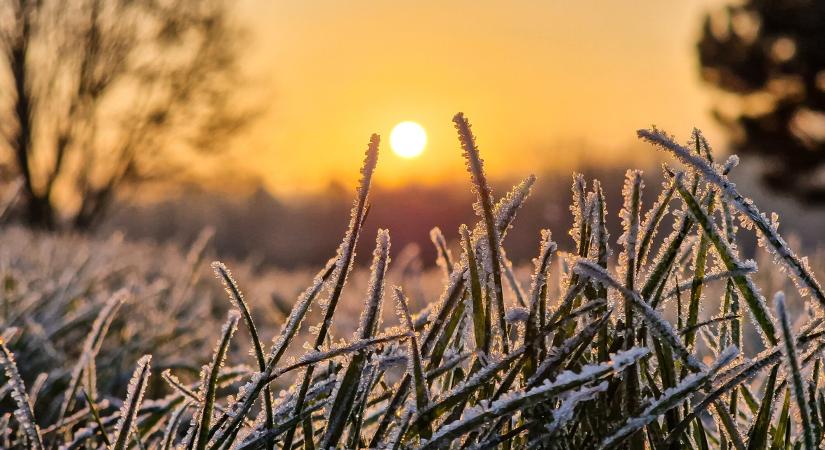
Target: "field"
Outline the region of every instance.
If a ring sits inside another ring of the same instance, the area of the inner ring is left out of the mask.
[[[491,192],[469,122],[460,114],[454,118],[476,200],[477,223],[455,230],[432,230],[439,264],[433,269],[409,250],[390,253],[392,230],[379,230],[376,236],[360,235],[369,210],[371,177],[378,164],[379,137],[370,139],[349,223],[339,247],[326,266],[306,271],[258,271],[244,263],[213,263],[209,229],[187,250],[122,240],[49,235],[18,228],[5,228],[0,236],[0,267],[3,323],[0,360],[6,375],[0,393],[0,444],[5,448],[244,448],[721,448],[725,449],[818,448],[822,440],[825,411],[822,369],[824,291],[814,276],[822,268],[797,254],[779,233],[778,219],[762,213],[726,176],[737,167],[736,157],[719,162],[698,130],[684,146],[657,129],[639,131],[640,138],[675,156],[680,164],[666,166],[663,186],[645,186],[641,172],[628,170],[622,194],[624,205],[607,205],[601,183],[574,176],[570,213],[575,217],[571,230],[546,230],[536,237],[536,256],[531,267],[513,267],[505,257],[506,235],[519,233],[517,214],[537,180],[530,176],[503,196]],[[756,235],[760,242],[758,261],[742,259],[736,246],[743,235]],[[606,214],[620,216],[624,231],[619,237],[608,235]],[[373,254],[370,268],[354,267],[355,251]]]

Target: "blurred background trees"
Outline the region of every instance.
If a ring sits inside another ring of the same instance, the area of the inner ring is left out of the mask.
[[[145,181],[179,176],[194,154],[222,149],[222,144],[249,118],[249,112],[235,107],[232,101],[238,75],[236,63],[239,29],[232,24],[225,0],[87,0],[67,2],[60,0],[6,0],[0,3],[0,172],[6,182],[14,181],[20,188],[17,212],[30,224],[37,227],[86,229],[97,224],[112,204],[115,194],[126,186],[136,186]]]
[[[762,162],[762,178],[771,189],[790,194],[806,203],[825,204],[825,2],[813,0],[750,0],[729,5],[706,16],[698,48],[702,79],[725,93],[717,98],[714,113],[717,119],[732,131],[734,152],[758,157]]]

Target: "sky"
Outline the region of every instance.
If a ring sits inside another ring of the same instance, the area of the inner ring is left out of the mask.
[[[725,137],[710,115],[712,93],[700,82],[694,46],[704,13],[715,1],[607,0],[477,1],[323,0],[290,1],[246,0],[236,16],[247,29],[242,65],[263,112],[236,142],[232,156],[276,193],[320,190],[334,181],[353,183],[371,132],[384,138],[376,182],[393,187],[411,182],[434,183],[465,177],[461,153],[450,118],[462,110],[472,123],[489,175],[493,178],[569,170],[584,163],[642,165],[656,157],[656,150],[636,142],[635,129],[655,124],[683,138],[697,125],[721,148]],[[407,120],[419,122],[428,132],[428,144],[420,158],[402,159],[389,151],[389,132],[396,123]]]

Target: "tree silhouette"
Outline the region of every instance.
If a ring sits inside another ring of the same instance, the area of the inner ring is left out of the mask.
[[[177,175],[196,153],[217,149],[248,116],[230,102],[237,77],[236,62],[238,29],[230,22],[227,0],[5,0],[0,3],[0,160],[5,178],[21,179],[20,212],[30,225],[49,228],[63,226],[84,229],[95,225],[109,208],[116,194],[126,186]]]
[[[756,156],[763,162],[762,177],[768,186],[809,203],[825,203],[825,2],[813,0],[749,0],[711,12],[705,18],[698,49],[702,79],[722,91],[714,110],[715,117],[731,130],[736,152]]]

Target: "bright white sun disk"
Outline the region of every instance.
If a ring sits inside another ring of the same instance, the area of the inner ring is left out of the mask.
[[[423,151],[427,141],[427,137],[425,129],[416,122],[409,121],[405,121],[396,125],[391,132],[390,137],[390,144],[393,151],[399,156],[403,158],[413,158],[419,156]]]

